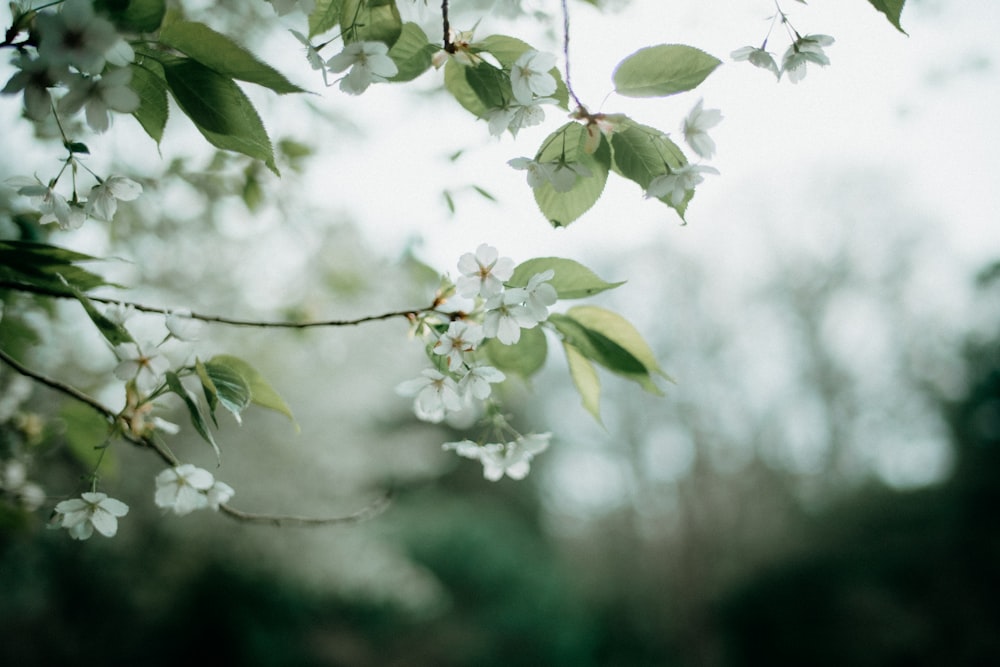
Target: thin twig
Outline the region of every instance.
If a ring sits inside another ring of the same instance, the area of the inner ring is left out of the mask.
[[[572,86],[570,71],[569,42],[569,13],[567,5],[567,0],[561,0],[561,6],[563,17],[563,46],[565,81],[568,92],[577,106],[582,109],[584,106],[577,96]]]
[[[448,0],[442,0],[442,4],[441,8],[442,12],[443,32],[443,48],[447,53],[454,54],[457,49],[451,39],[451,31],[448,12],[449,8]]]
[[[368,505],[351,514],[334,517],[307,517],[287,515],[262,514],[246,512],[225,504],[220,505],[220,511],[229,517],[246,523],[267,524],[278,526],[290,524],[313,526],[358,523],[378,515],[385,511],[391,502],[393,493],[390,489],[380,497]],[[48,377],[23,365],[0,348],[0,360],[22,375],[38,382],[85,404],[113,423],[118,419],[118,415],[95,399],[66,384]],[[139,436],[123,431],[119,434],[129,442],[140,447],[151,449],[159,458],[172,467],[181,464],[175,455],[152,436]]]
[[[324,327],[354,326],[369,322],[387,320],[402,317],[410,320],[422,313],[435,313],[448,317],[454,317],[453,313],[438,311],[439,302],[436,300],[430,307],[395,311],[352,319],[342,319],[298,322],[280,321],[258,321],[195,313],[183,312],[184,317],[206,322],[245,327],[302,329]],[[0,289],[8,289],[56,298],[77,299],[76,295],[35,285],[20,283],[12,281],[0,281]],[[86,295],[90,301],[106,304],[124,304],[142,312],[169,315],[177,311],[170,309],[150,306],[112,298]]]

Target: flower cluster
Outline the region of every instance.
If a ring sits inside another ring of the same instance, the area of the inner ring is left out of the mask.
[[[104,537],[114,537],[118,531],[117,519],[126,515],[130,509],[127,505],[100,492],[84,492],[81,497],[62,501],[56,505],[52,523],[54,527],[66,528],[73,539],[85,540],[92,536],[95,529]]]
[[[445,443],[442,447],[447,450],[454,450],[459,456],[478,460],[482,463],[484,477],[491,481],[499,481],[504,475],[516,480],[524,479],[530,471],[530,463],[534,456],[546,450],[550,443],[551,433],[521,435],[511,441],[503,443],[489,443],[480,445],[470,440]]]
[[[683,204],[689,193],[704,180],[703,174],[719,174],[718,170],[711,166],[692,164],[684,164],[678,167],[668,167],[667,172],[652,179],[645,190],[646,198],[666,198],[674,207]],[[716,148],[715,143],[708,134],[708,130],[716,126],[722,119],[721,111],[714,109],[703,109],[703,100],[699,100],[683,121],[681,128],[685,141],[696,155],[708,159],[714,155]]]
[[[761,47],[747,46],[739,48],[731,53],[733,60],[746,61],[757,67],[772,72],[779,81],[784,73],[792,83],[797,83],[805,77],[807,63],[813,63],[825,67],[830,61],[822,48],[834,44],[834,38],[828,35],[816,34],[802,36],[795,32],[795,37],[783,55],[780,69],[775,59],[766,49],[766,41]]]
[[[210,472],[190,464],[182,464],[162,471],[155,479],[156,487],[154,499],[157,506],[169,510],[178,515],[185,515],[199,509],[210,508],[217,511],[222,504],[229,501],[235,493],[233,488],[223,482],[216,480]]]
[[[489,110],[486,115],[491,135],[499,136],[508,129],[515,138],[520,129],[537,125],[543,122],[545,117],[542,105],[558,103],[552,96],[557,90],[556,78],[550,72],[556,65],[555,55],[529,50],[522,54],[513,64],[509,74],[513,99],[505,100],[503,106]]]

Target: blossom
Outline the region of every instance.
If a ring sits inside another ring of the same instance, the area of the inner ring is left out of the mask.
[[[61,71],[44,58],[31,58],[26,55],[22,54],[14,59],[13,64],[19,69],[7,82],[1,92],[5,94],[13,94],[23,91],[25,113],[31,120],[40,121],[48,117],[51,111],[52,97],[48,89],[55,85],[60,76]]]
[[[586,178],[592,175],[591,171],[584,165],[578,162],[564,162],[562,161],[555,164],[549,175],[549,179],[555,192],[567,192],[573,188],[576,182],[578,176]]]
[[[126,342],[115,346],[114,351],[120,360],[113,372],[116,377],[122,380],[135,380],[137,386],[147,391],[152,389],[159,385],[170,365],[166,358],[158,354],[144,354],[139,345],[133,342]]]
[[[105,317],[115,324],[123,326],[128,319],[135,313],[135,308],[133,304],[128,304],[121,302],[108,305],[104,312]]]
[[[731,56],[734,60],[741,61],[747,61],[759,68],[765,69],[771,72],[778,78],[780,78],[780,72],[777,64],[772,55],[761,47],[745,46],[732,52]]]
[[[221,505],[229,501],[235,493],[234,489],[226,483],[216,480],[212,486],[206,492],[206,501],[209,508],[217,511]]]
[[[484,337],[483,329],[480,325],[463,321],[453,321],[446,332],[439,338],[433,349],[435,354],[446,356],[448,369],[455,370],[463,364],[463,353],[473,351],[482,341]]]
[[[457,31],[449,28],[449,41],[452,47],[452,51],[443,50],[436,52],[432,57],[432,63],[436,70],[441,68],[449,59],[453,59],[460,64],[466,66],[474,66],[482,62],[482,58],[472,51],[472,44],[474,37],[474,30],[466,31]]]
[[[688,164],[674,169],[670,172],[656,177],[650,182],[646,190],[646,198],[659,198],[667,196],[670,203],[677,207],[684,201],[687,192],[703,181],[702,173],[719,174],[718,170],[712,167]]]
[[[95,131],[100,133],[106,131],[110,125],[109,110],[124,113],[130,113],[138,109],[140,102],[139,95],[128,86],[132,76],[130,68],[114,68],[100,77],[91,77],[75,74],[67,76],[70,88],[59,102],[59,111],[73,115],[83,107],[88,125]]]
[[[60,12],[45,12],[37,15],[36,24],[40,35],[39,54],[54,65],[71,65],[88,74],[99,74],[109,59],[116,64],[123,64],[134,59],[134,52],[120,37],[111,23],[95,14],[91,0],[65,0]]]
[[[491,443],[479,445],[469,440],[446,443],[442,447],[447,450],[454,450],[459,456],[479,460],[483,465],[484,477],[491,481],[498,481],[505,475],[516,480],[524,479],[530,471],[530,463],[534,456],[548,449],[551,433],[520,435],[516,440],[505,443]]]
[[[142,192],[142,185],[128,178],[117,176],[111,176],[92,188],[84,209],[87,215],[102,220],[110,222],[116,212],[118,201],[131,201],[137,199]]]
[[[325,85],[329,85],[327,81],[327,67],[326,63],[320,55],[318,49],[314,47],[307,37],[297,30],[291,29],[289,31],[305,48],[307,62],[308,62],[313,70],[321,70]]]
[[[130,509],[126,504],[99,492],[85,492],[80,497],[63,501],[57,504],[55,508],[54,522],[60,527],[66,528],[73,539],[82,540],[88,539],[95,529],[101,534],[107,537],[113,537],[117,532],[117,519],[126,515]]]
[[[36,178],[32,179],[27,177],[10,177],[5,182],[8,186],[16,188],[17,193],[29,197],[42,214],[39,220],[41,224],[55,222],[64,230],[79,228],[83,223],[85,218],[83,210],[75,204],[71,205],[65,198],[54,190],[54,184],[46,185]]]
[[[514,267],[513,260],[507,257],[499,257],[497,249],[485,243],[479,245],[475,253],[466,253],[461,256],[458,262],[458,269],[462,275],[457,279],[456,286],[458,294],[465,297],[473,297],[477,295],[488,298],[498,294],[502,291],[504,282],[513,275]]]
[[[505,345],[510,345],[519,341],[521,328],[532,328],[538,323],[524,304],[528,294],[524,288],[514,288],[507,290],[488,299],[485,305],[487,311],[484,316],[483,329],[487,337],[496,338]]]
[[[340,80],[340,89],[349,94],[357,95],[362,93],[374,82],[382,82],[398,73],[398,68],[388,55],[388,47],[384,42],[370,41],[362,41],[349,43],[341,53],[332,57],[327,63],[330,70],[338,73],[350,68],[349,73]]]
[[[515,169],[527,171],[527,179],[528,185],[534,189],[539,187],[550,181],[551,175],[554,165],[551,163],[541,163],[536,160],[524,157],[520,157],[508,160],[508,165]]]
[[[703,110],[703,100],[699,100],[689,113],[683,122],[682,129],[685,141],[698,156],[708,159],[712,157],[716,149],[714,141],[707,135],[707,130],[717,125],[722,119],[721,111],[714,109]]]
[[[197,340],[205,323],[198,320],[192,319],[190,310],[184,309],[179,309],[168,313],[165,320],[165,325],[171,335],[179,340],[186,341],[193,341]]]
[[[545,117],[544,111],[541,107],[542,104],[557,104],[557,100],[547,97],[536,99],[527,104],[513,102],[502,108],[496,108],[487,112],[486,119],[489,125],[490,134],[499,137],[505,130],[509,130],[515,139],[519,130],[525,127],[535,126],[543,122]]]
[[[502,382],[506,379],[506,375],[494,367],[478,364],[471,364],[466,373],[458,382],[458,389],[465,398],[473,397],[482,400],[488,398],[492,391],[491,384]]]
[[[533,319],[539,322],[546,320],[548,316],[548,307],[554,304],[558,299],[558,294],[555,288],[547,282],[553,278],[555,274],[554,270],[550,269],[536,274],[530,278],[525,288],[526,296],[524,305]]]
[[[155,478],[156,488],[154,499],[156,506],[171,510],[178,515],[185,515],[195,510],[209,506],[209,499],[207,493],[216,483],[212,474],[206,470],[199,468],[191,464],[184,464],[161,471]]]
[[[426,369],[422,372],[421,377],[401,383],[396,388],[397,393],[408,396],[415,396],[414,405],[414,411],[419,420],[435,423],[441,422],[448,410],[458,411],[463,407],[461,397],[455,380],[434,369]]]
[[[514,63],[512,67],[510,77],[512,89],[514,96],[520,104],[530,104],[534,97],[546,97],[551,95],[556,91],[557,85],[554,77],[550,74],[550,70],[555,66],[556,60],[554,55],[533,50],[529,50],[520,56]]]
[[[796,83],[804,78],[806,71],[806,66],[809,61],[824,66],[830,63],[822,48],[830,45],[835,41],[831,36],[818,34],[799,37],[785,52],[782,63],[782,72],[787,73],[790,81]]]

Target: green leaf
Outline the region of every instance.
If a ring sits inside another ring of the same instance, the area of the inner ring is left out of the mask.
[[[616,92],[627,97],[644,97],[667,96],[695,88],[720,64],[720,60],[696,48],[684,45],[660,45],[641,49],[619,63],[613,75]]]
[[[564,349],[571,377],[575,386],[580,394],[584,408],[601,424],[601,419],[599,410],[600,388],[600,380],[592,363],[573,346],[564,342]]]
[[[218,460],[221,461],[221,452],[213,437],[199,405],[184,387],[180,379],[176,373],[171,371],[166,374],[166,379],[167,385],[171,392],[177,395],[181,398],[188,410],[192,424],[201,437],[212,446]]]
[[[108,318],[96,308],[89,298],[73,286],[67,284],[67,287],[81,304],[88,316],[98,329],[104,338],[113,346],[128,342],[134,342],[132,337],[124,327]]]
[[[129,31],[148,33],[156,31],[160,27],[166,12],[166,0],[95,0],[94,9],[99,13],[106,13],[119,28]]]
[[[469,85],[481,103],[483,111],[479,116],[484,117],[489,110],[502,108],[513,98],[513,94],[508,74],[484,61],[474,66],[464,66],[465,77]]]
[[[251,404],[251,391],[249,385],[240,373],[225,363],[217,361],[214,359],[201,365],[204,370],[204,376],[199,372],[203,385],[218,399],[219,403],[239,420],[241,412]]]
[[[900,22],[901,13],[905,4],[905,0],[869,0],[870,4],[877,10],[885,15],[891,24],[904,34],[908,34],[902,28]]]
[[[380,41],[392,47],[402,34],[402,21],[394,0],[343,0],[340,15],[340,23],[343,33],[344,44],[360,41]]]
[[[477,51],[484,51],[492,54],[509,73],[517,59],[527,51],[534,50],[532,46],[522,40],[504,35],[493,34],[472,45],[473,49]],[[568,102],[569,98],[568,91],[558,67],[553,67],[549,72],[555,79],[557,86],[555,93],[551,96],[558,101],[558,105],[564,109],[568,108]]]
[[[280,94],[299,92],[305,92],[300,88],[289,82],[284,75],[268,65],[258,60],[256,56],[229,38],[200,23],[184,21],[177,21],[162,29],[159,36],[160,42],[185,54],[194,60],[224,76],[264,86]]]
[[[604,336],[621,347],[641,363],[648,374],[657,374],[672,382],[673,380],[661,368],[652,350],[634,326],[621,316],[611,311],[595,306],[574,306],[565,314],[590,330]]]
[[[491,364],[498,369],[506,373],[514,373],[526,378],[534,374],[542,368],[546,360],[548,348],[544,331],[540,326],[535,328],[522,330],[519,341],[512,345],[505,345],[494,339],[490,339],[482,348]]]
[[[572,345],[587,358],[618,374],[629,377],[647,373],[645,366],[635,356],[602,333],[593,330],[579,322],[568,314],[551,314],[549,320],[566,342]]]
[[[169,113],[167,94],[167,87],[162,68],[149,58],[131,65],[132,75],[130,87],[139,96],[140,105],[133,115],[145,131],[158,145],[161,141]]]
[[[556,290],[560,299],[575,299],[589,296],[624,285],[625,281],[610,283],[601,279],[588,268],[574,260],[552,257],[542,257],[528,260],[517,266],[507,284],[514,287],[524,287],[534,275],[550,269],[556,273],[549,282]]]
[[[575,122],[570,122],[558,129],[545,140],[535,159],[540,162],[553,162],[580,163],[591,172],[591,177],[579,177],[572,189],[567,192],[558,192],[547,182],[534,189],[534,196],[539,208],[554,227],[566,226],[588,211],[600,197],[606,183],[611,161],[610,147],[602,136],[597,149],[590,155],[583,149],[588,136],[584,126]]]
[[[645,191],[653,178],[667,173],[668,169],[675,169],[686,164],[687,160],[681,150],[662,131],[626,119],[617,125],[611,139],[615,171],[624,177],[635,182]]]
[[[99,261],[96,257],[46,244],[22,241],[0,240],[0,280],[26,284],[63,294],[72,295],[66,285],[83,292],[102,286],[119,286],[104,280],[101,276],[76,266],[76,262]]]
[[[426,34],[417,24],[410,22],[404,24],[400,36],[387,54],[397,66],[399,72],[389,80],[395,82],[404,82],[413,80],[430,68],[433,55],[439,50],[438,46],[430,43]]]
[[[223,366],[238,374],[246,384],[250,392],[250,400],[257,405],[283,414],[294,424],[297,431],[299,427],[289,406],[273,387],[266,381],[259,371],[245,361],[237,357],[229,355],[216,355],[208,363],[218,366]]]
[[[484,118],[489,111],[470,84],[466,76],[467,66],[450,58],[446,63],[444,69],[444,84],[447,89],[461,106],[479,118]]]
[[[339,22],[341,10],[341,0],[316,0],[315,6],[313,11],[308,18],[309,28],[309,37],[311,38],[333,29]]]
[[[272,146],[258,114],[249,100],[233,80],[193,60],[187,59],[176,59],[163,62],[166,81],[173,96],[182,110],[193,122],[206,139],[216,147],[241,153],[264,162],[273,172],[278,173],[274,159]]]

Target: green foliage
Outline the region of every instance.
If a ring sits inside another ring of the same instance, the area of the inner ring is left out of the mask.
[[[693,89],[702,83],[722,61],[696,48],[684,45],[659,45],[641,49],[620,62],[613,75],[613,79],[617,93],[629,97],[646,97],[667,96]]]
[[[394,82],[404,82],[412,80],[424,73],[431,66],[433,54],[438,50],[437,46],[430,43],[428,37],[420,27],[413,23],[409,22],[403,25],[401,34],[387,54],[396,63],[398,70],[397,75],[389,79]]]
[[[106,14],[120,29],[144,33],[154,32],[161,24],[166,13],[166,0],[94,0],[94,7],[97,12]]]
[[[140,98],[140,105],[133,115],[150,137],[159,145],[162,140],[163,134],[169,114],[169,109],[167,95],[167,87],[162,66],[157,61],[143,57],[140,61],[131,65],[132,75],[130,86]]]
[[[224,76],[266,87],[279,94],[305,92],[301,88],[289,82],[285,76],[260,60],[250,52],[227,37],[200,23],[184,21],[175,21],[164,27],[159,36],[160,43],[184,53],[192,59]]]
[[[582,400],[582,405],[597,421],[601,422],[599,405],[600,393],[600,381],[594,365],[574,346],[564,340],[563,345],[571,378]]]
[[[340,22],[341,8],[341,0],[316,0],[315,7],[308,19],[310,38],[333,29]]]
[[[477,52],[485,52],[493,55],[501,65],[507,73],[509,80],[509,73],[517,59],[526,52],[535,48],[520,39],[504,35],[491,35],[472,45],[472,51]],[[556,90],[551,97],[557,100],[560,107],[567,109],[569,97],[567,87],[558,68],[554,67],[548,73],[555,79],[557,86]]]
[[[177,373],[171,371],[166,373],[166,383],[170,391],[181,398],[188,411],[192,424],[199,435],[212,446],[218,460],[221,461],[221,453],[207,422],[203,411],[196,399],[186,389]],[[206,389],[206,398],[210,395]],[[212,414],[214,419],[214,405]]]
[[[194,60],[184,58],[164,59],[163,66],[166,82],[172,95],[180,107],[212,145],[223,149],[236,151],[262,161],[274,172],[278,173],[270,140],[253,105],[232,79]]]
[[[890,23],[901,32],[907,34],[902,28],[900,22],[901,13],[905,4],[905,0],[869,0],[870,4],[886,16]]]
[[[249,391],[250,401],[258,406],[272,410],[284,415],[298,428],[291,410],[285,401],[277,392],[264,378],[259,371],[242,359],[229,355],[216,355],[207,362],[207,366],[223,369],[229,373],[238,375]]]
[[[403,27],[398,8],[393,0],[342,0],[340,19],[345,44],[361,41],[380,41],[392,47],[401,35]]]
[[[133,338],[124,327],[108,318],[95,307],[91,301],[79,289],[67,284],[67,288],[80,303],[89,317],[103,337],[113,346],[128,342],[133,342]]]
[[[619,123],[611,137],[611,144],[613,151],[613,167],[615,172],[637,183],[644,191],[654,178],[687,164],[687,160],[680,148],[661,131],[626,118]],[[659,198],[660,201],[675,209],[682,219],[692,195],[690,194],[677,206],[666,196]]]
[[[491,338],[483,347],[487,358],[492,365],[503,372],[515,374],[526,378],[535,374],[543,367],[547,357],[548,345],[543,328],[538,327],[530,329],[522,330],[519,341],[511,345],[504,345]]]
[[[564,227],[580,217],[596,203],[604,189],[611,163],[611,152],[606,140],[602,137],[596,150],[590,154],[584,149],[588,138],[586,128],[578,123],[570,122],[557,130],[545,140],[535,159],[540,162],[579,163],[590,171],[591,177],[579,177],[573,187],[567,192],[558,192],[549,181],[534,189],[534,197],[541,211],[554,227]]]
[[[66,286],[84,292],[102,286],[118,286],[106,281],[100,276],[78,266],[79,262],[99,261],[97,257],[45,244],[11,240],[0,240],[0,280],[31,286],[58,293],[70,293]]]
[[[517,266],[508,284],[514,287],[525,287],[533,275],[552,269],[555,276],[547,282],[555,288],[560,299],[576,299],[591,296],[623,285],[625,281],[610,283],[603,280],[587,267],[573,260],[553,257],[543,257],[528,260]]]

